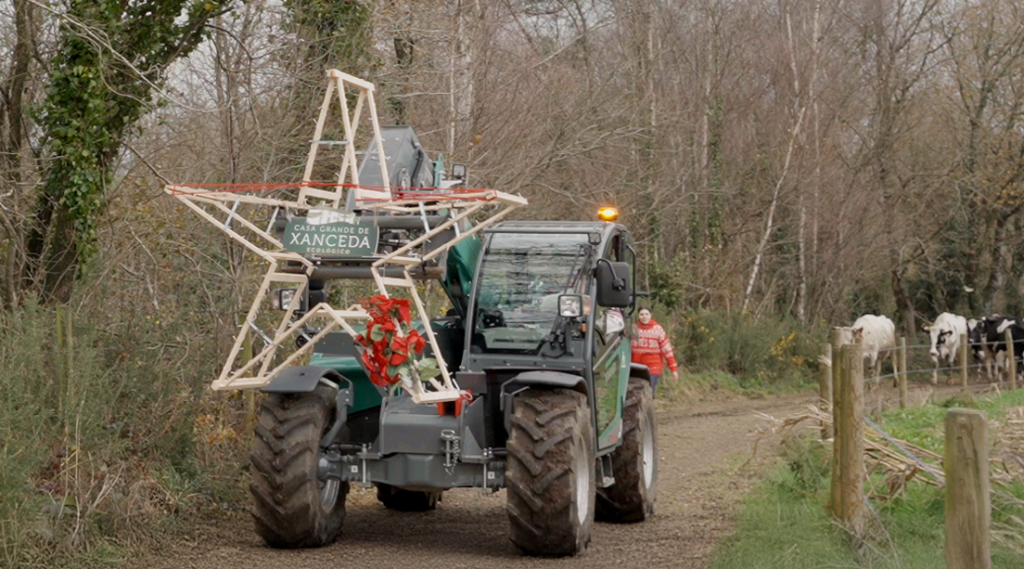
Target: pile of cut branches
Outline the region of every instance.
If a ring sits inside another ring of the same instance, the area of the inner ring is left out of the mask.
[[[915,480],[940,488],[945,486],[943,459],[942,455],[909,442],[895,438],[867,418],[864,434],[865,462],[868,480],[874,473],[884,473],[884,490],[879,482],[866,493],[872,499],[889,500],[902,494],[909,482]],[[989,422],[993,447],[990,459],[990,478],[994,485],[1006,487],[1024,482],[1024,407],[1009,410],[1003,420]],[[832,413],[810,404],[802,412],[779,419],[763,413],[757,413],[768,422],[758,434],[759,439],[770,432],[782,434],[797,427],[819,430],[823,426],[831,431],[833,424]],[[824,439],[821,443],[831,445],[833,439]]]

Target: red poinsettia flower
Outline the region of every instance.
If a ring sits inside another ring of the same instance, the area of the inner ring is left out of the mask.
[[[416,354],[421,354],[426,344],[425,338],[418,333],[419,332],[413,329],[408,333],[407,342],[408,347],[415,351]]]
[[[387,371],[410,360],[412,353],[421,354],[427,341],[415,329],[411,329],[402,337],[400,324],[410,325],[411,319],[410,303],[407,299],[389,298],[384,295],[377,295],[367,298],[361,299],[361,304],[370,317],[365,332],[355,337],[356,343],[367,348],[360,359],[370,375],[371,381],[377,385],[386,386],[397,382],[400,378],[397,372],[393,375]],[[381,340],[373,341],[374,334],[380,336]]]
[[[403,299],[402,303],[398,305],[399,317],[400,321],[404,324],[409,324],[411,320],[411,314],[409,305],[408,301]]]
[[[389,365],[396,366],[400,365],[409,359],[407,354],[406,354],[396,352],[391,355],[390,361],[389,359]]]

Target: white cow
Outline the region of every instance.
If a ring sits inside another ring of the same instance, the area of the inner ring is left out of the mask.
[[[846,344],[851,343],[859,339],[863,349],[864,357],[873,369],[875,378],[879,378],[882,362],[893,354],[895,346],[895,326],[891,320],[885,316],[869,315],[860,316],[850,327],[836,327],[840,332],[840,344]],[[896,357],[891,358],[894,374],[897,370]],[[894,377],[894,384],[897,383]]]
[[[959,356],[961,335],[966,335],[968,331],[968,324],[965,317],[945,312],[937,317],[933,324],[924,324],[923,329],[930,334],[930,354],[934,365],[931,382],[934,386],[937,382],[937,370],[940,359],[945,359],[950,368],[958,360]]]

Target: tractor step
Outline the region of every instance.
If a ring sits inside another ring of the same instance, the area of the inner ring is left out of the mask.
[[[611,475],[613,471],[612,455],[610,453],[600,456],[596,466],[596,485],[600,488],[607,488],[613,486],[615,483],[615,478]]]

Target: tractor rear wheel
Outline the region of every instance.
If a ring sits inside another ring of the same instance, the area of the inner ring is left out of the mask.
[[[652,391],[648,382],[635,378],[630,378],[623,414],[623,430],[622,445],[612,453],[614,485],[598,490],[596,515],[598,520],[619,523],[641,522],[653,515],[657,477],[657,444],[656,421]]]
[[[419,512],[433,510],[441,499],[442,491],[419,491],[407,490],[381,483],[377,485],[377,498],[386,508],[406,512]]]
[[[511,541],[528,555],[565,556],[580,553],[589,545],[594,516],[595,482],[595,439],[587,397],[582,394],[566,389],[528,389],[515,397],[507,449],[509,458],[506,468],[507,504]]]
[[[255,504],[253,513],[256,531],[270,547],[287,548],[317,547],[331,544],[340,533],[345,515],[345,503],[350,483],[335,478],[319,479],[320,439],[331,424],[335,407],[334,391],[321,384],[313,392],[300,394],[272,394],[262,403],[255,431],[256,437],[250,458],[252,477],[250,488]]]

